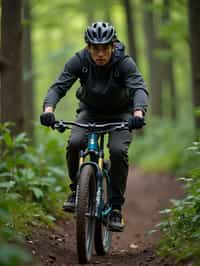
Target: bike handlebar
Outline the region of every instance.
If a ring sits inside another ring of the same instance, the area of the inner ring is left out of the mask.
[[[71,129],[72,128],[68,126],[78,126],[78,127],[87,129],[90,131],[100,131],[101,133],[106,132],[110,132],[115,130],[124,129],[129,129],[128,125],[128,121],[118,122],[114,122],[101,124],[93,123],[87,123],[71,122],[67,122],[60,120],[61,121],[56,121],[52,127],[54,129],[58,130],[59,132],[63,132],[67,129]]]

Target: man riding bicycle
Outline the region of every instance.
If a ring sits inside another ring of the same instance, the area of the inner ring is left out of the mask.
[[[78,78],[81,85],[76,94],[80,102],[77,111],[76,121],[81,123],[94,122],[104,123],[108,122],[129,121],[130,128],[142,128],[144,124],[144,115],[146,111],[148,94],[145,87],[143,79],[136,66],[132,58],[124,54],[124,46],[118,41],[115,28],[107,22],[95,22],[85,30],[85,40],[87,45],[84,49],[77,53],[66,63],[63,71],[55,82],[49,89],[44,101],[44,111],[40,118],[42,124],[46,126],[52,126],[55,121],[54,111],[57,103],[66,93]],[[109,220],[109,228],[118,228],[121,232],[124,227],[124,223],[121,211],[124,200],[128,171],[128,148],[132,138],[132,134],[127,130],[116,131],[110,132],[108,143],[110,154],[111,165],[110,170],[112,196],[111,201],[112,209]],[[62,208],[66,211],[74,211],[75,207],[76,187],[76,179],[79,162],[79,151],[84,148],[87,142],[87,130],[74,126],[71,131],[71,135],[68,142],[66,157],[69,174],[71,181],[70,187],[72,191]]]

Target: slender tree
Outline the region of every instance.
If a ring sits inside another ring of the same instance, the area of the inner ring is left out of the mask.
[[[146,46],[147,58],[149,65],[149,76],[151,92],[151,105],[152,113],[154,116],[161,117],[162,115],[162,83],[163,69],[160,61],[156,54],[156,50],[160,48],[160,44],[157,38],[156,33],[154,18],[154,14],[152,6],[153,6],[153,0],[147,0],[145,2],[143,16],[144,14],[144,26],[146,41]]]
[[[33,86],[32,65],[32,48],[31,35],[32,29],[31,25],[32,21],[31,14],[30,5],[30,1],[28,0],[24,0],[24,12],[23,43],[23,51],[24,73],[24,94],[25,102],[24,100],[25,120],[25,128],[29,135],[29,136],[33,137],[33,129],[34,109],[34,90]]]
[[[200,1],[198,0],[188,0],[189,20],[190,39],[191,51],[192,74],[192,81],[193,87],[192,85],[193,99],[193,105],[196,109],[196,107],[200,107],[200,48]],[[200,129],[200,117],[195,116],[195,122],[196,128]]]
[[[6,68],[2,75],[2,106],[1,104],[2,112],[2,121],[11,121],[15,123],[15,127],[13,129],[13,134],[20,132],[24,129],[24,123],[23,100],[22,75],[22,34],[21,13],[22,5],[21,0],[2,0],[2,53],[5,57],[10,63],[10,67]]]
[[[168,107],[169,105],[170,112],[172,119],[175,119],[177,116],[177,101],[175,84],[174,77],[173,65],[172,48],[170,41],[165,38],[166,39],[161,40],[162,46],[161,44],[161,48],[162,50],[167,52],[168,54],[167,58],[163,65],[164,71],[163,79],[165,82],[170,91],[169,92],[170,95],[169,100]],[[163,0],[163,4],[162,19],[162,24],[163,26],[169,23],[170,21],[170,1],[168,0]]]
[[[3,102],[3,93],[1,83],[1,76],[2,72],[4,72],[9,65],[10,65],[8,60],[2,55],[0,55],[0,116],[0,121],[2,121],[2,107],[1,109]],[[0,54],[2,53],[1,49],[0,51]]]
[[[132,4],[130,0],[123,0],[123,4],[125,12],[126,18],[126,25],[128,41],[129,53],[134,59],[137,63],[137,57],[136,44],[135,39],[136,41],[134,27],[135,27],[134,18],[134,9]]]

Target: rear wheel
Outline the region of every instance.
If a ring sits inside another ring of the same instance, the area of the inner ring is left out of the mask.
[[[92,256],[93,250],[94,237],[95,225],[95,210],[96,188],[96,182],[94,168],[90,165],[85,165],[82,169],[80,175],[77,191],[77,198],[76,221],[76,227],[77,247],[77,251],[78,255],[79,263],[84,264],[89,262]]]
[[[97,222],[95,228],[95,248],[97,255],[104,255],[108,253],[110,249],[111,245],[112,237],[112,232],[108,230],[109,229],[100,222]]]
[[[94,240],[95,248],[97,255],[104,255],[108,253],[111,246],[112,238],[112,232],[108,230],[108,215],[107,215],[101,219],[104,219],[101,221],[96,221],[95,228],[95,236]],[[105,207],[108,211],[108,207],[110,207],[105,204],[109,202],[109,194],[107,180],[106,178],[103,178],[103,198],[105,206]]]

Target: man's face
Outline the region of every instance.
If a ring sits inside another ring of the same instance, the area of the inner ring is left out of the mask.
[[[108,64],[111,58],[113,49],[113,45],[111,44],[99,44],[93,45],[95,44],[90,44],[88,47],[88,49],[93,60],[96,64],[96,65],[100,66],[104,66],[104,65]]]

